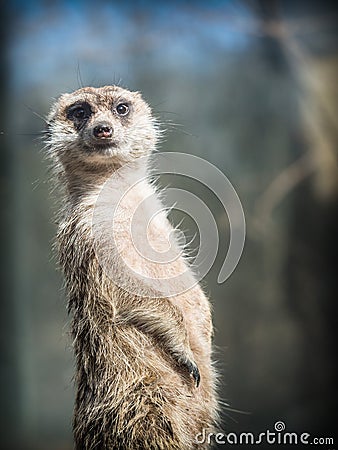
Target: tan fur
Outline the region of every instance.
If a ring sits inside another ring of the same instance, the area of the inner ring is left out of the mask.
[[[72,314],[72,332],[76,362],[76,379],[77,391],[74,418],[74,433],[76,449],[145,449],[167,449],[188,450],[198,448],[209,448],[207,444],[197,444],[194,437],[203,430],[212,431],[216,418],[215,375],[211,361],[211,346],[212,328],[209,303],[198,284],[175,296],[163,295],[161,277],[186,272],[185,280],[191,284],[193,276],[182,255],[167,264],[146,263],[134,249],[129,226],[137,205],[150,194],[155,194],[155,208],[161,208],[154,186],[146,179],[135,188],[131,189],[117,208],[114,226],[114,245],[102,235],[102,240],[94,241],[100,233],[93,234],[93,218],[95,214],[100,218],[100,207],[106,208],[106,198],[101,199],[100,192],[109,178],[116,173],[117,177],[107,189],[109,201],[115,207],[118,198],[131,187],[138,172],[147,171],[144,156],[149,155],[155,148],[158,130],[149,107],[138,94],[115,86],[107,86],[102,88],[84,88],[70,94],[63,94],[52,108],[48,120],[47,150],[53,165],[57,187],[62,194],[57,240],[60,262],[65,276],[69,300],[69,309]],[[161,212],[151,221],[147,238],[155,250],[164,251],[168,245],[168,235],[172,229],[165,214]],[[98,151],[90,137],[94,124],[101,122],[112,123],[113,131],[112,145]],[[72,104],[86,102],[91,105],[91,116],[79,127],[66,114]],[[131,106],[128,117],[120,118],[114,108],[121,101]],[[127,272],[119,254],[129,266],[140,273],[140,277],[133,276],[133,271]],[[153,283],[143,283],[143,276],[153,276]],[[133,294],[122,286],[135,287],[137,294]],[[103,215],[97,226],[105,226],[106,219]],[[174,252],[180,250],[179,244],[174,244]]]

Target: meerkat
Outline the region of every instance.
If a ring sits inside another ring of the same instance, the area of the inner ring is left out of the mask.
[[[217,416],[217,403],[215,389],[216,376],[211,359],[212,322],[209,301],[197,282],[189,289],[170,296],[162,286],[166,277],[185,273],[190,281],[194,277],[183,255],[164,264],[139,255],[130,234],[130,225],[138,205],[145,199],[153,196],[152,207],[162,208],[156,189],[148,178],[147,158],[155,150],[160,130],[150,108],[138,92],[132,92],[117,86],[107,86],[99,88],[86,87],[61,96],[52,107],[47,120],[46,151],[54,169],[54,178],[61,200],[58,218],[57,247],[60,265],[63,271],[68,295],[68,309],[72,317],[71,332],[76,362],[76,394],[73,423],[75,446],[77,450],[122,449],[137,449],[152,450],[158,449],[185,450],[210,447],[207,442],[202,444],[196,441],[196,436],[204,430],[212,432]],[[157,251],[163,250],[172,228],[163,210],[149,224],[146,236],[139,236],[140,240],[148,239]],[[102,190],[108,194],[102,204],[118,212],[112,228],[109,215],[96,221],[102,229],[95,233],[95,217],[100,217],[100,197]],[[108,240],[106,231],[113,228],[114,240]],[[149,206],[145,203],[140,217],[144,217]],[[135,188],[134,182],[137,177],[141,180]]]

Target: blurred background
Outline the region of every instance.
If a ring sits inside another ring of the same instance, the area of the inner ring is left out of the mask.
[[[56,229],[53,219],[55,208],[49,192],[49,180],[40,137],[45,125],[43,119],[56,96],[84,85],[120,84],[132,90],[140,90],[167,131],[160,150],[187,152],[204,158],[222,170],[232,183],[241,199],[247,223],[247,238],[241,261],[232,276],[222,285],[217,284],[217,276],[226,248],[221,248],[216,264],[203,282],[214,306],[216,357],[221,376],[220,395],[230,406],[222,405],[222,432],[264,432],[281,419],[286,425],[286,431],[307,432],[313,437],[335,437],[337,386],[336,343],[337,312],[338,140],[338,45],[337,12],[334,3],[314,1],[212,1],[151,2],[14,0],[1,7],[1,79],[0,140],[1,148],[0,183],[2,203],[1,237],[1,310],[0,314],[1,376],[1,449],[72,449],[71,419],[74,396],[72,381],[74,367],[70,345],[62,279],[52,255],[51,245]],[[224,232],[227,237],[226,216],[215,199],[204,192]]]

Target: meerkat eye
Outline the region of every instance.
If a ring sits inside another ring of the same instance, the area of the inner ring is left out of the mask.
[[[86,116],[86,112],[84,108],[79,107],[77,108],[72,113],[72,117],[73,117],[77,119],[82,119]]]
[[[129,108],[128,104],[124,103],[120,103],[116,108],[116,112],[121,116],[126,116],[129,112]]]
[[[87,103],[82,103],[84,104],[80,104],[74,105],[69,107],[67,113],[67,118],[74,121],[82,121],[89,118],[91,116],[92,112],[89,104]]]

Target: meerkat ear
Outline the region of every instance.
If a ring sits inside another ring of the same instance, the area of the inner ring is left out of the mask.
[[[68,93],[65,93],[61,94],[56,97],[51,97],[52,102],[53,102],[49,113],[47,117],[47,125],[51,123],[56,115],[61,110],[63,105],[66,104],[67,98],[68,98],[72,95]]]

